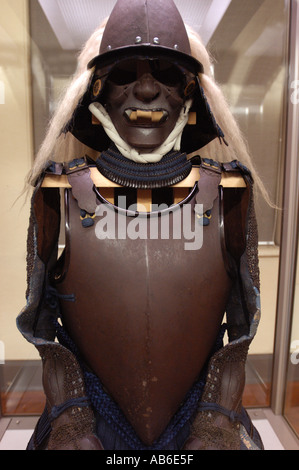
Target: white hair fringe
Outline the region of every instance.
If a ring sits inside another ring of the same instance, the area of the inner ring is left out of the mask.
[[[86,154],[92,158],[96,158],[99,153],[85,146],[69,133],[61,134],[62,130],[71,118],[78,103],[86,91],[94,69],[87,69],[87,63],[98,54],[103,33],[107,21],[106,19],[91,36],[86,43],[78,57],[78,66],[71,82],[61,99],[56,111],[49,123],[45,138],[35,159],[27,180],[33,186],[50,161],[61,162],[67,162]],[[191,54],[202,63],[205,72],[199,75],[201,84],[217,123],[224,133],[228,146],[222,143],[217,138],[199,151],[201,157],[207,157],[222,162],[228,162],[236,159],[240,161],[251,171],[256,186],[261,192],[268,205],[273,206],[263,183],[253,165],[246,141],[240,130],[238,125],[231,112],[228,104],[220,88],[215,81],[211,72],[212,60],[199,35],[187,25],[186,26],[191,48]]]

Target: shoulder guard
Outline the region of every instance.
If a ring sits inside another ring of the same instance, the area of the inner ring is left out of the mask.
[[[252,195],[253,182],[250,170],[240,162],[236,160],[228,163],[222,163],[222,171],[226,173],[233,173],[235,172],[241,174],[246,184],[245,188],[222,188],[222,211],[224,224],[224,228],[226,248],[228,252],[237,263],[246,248],[248,225],[248,216]]]

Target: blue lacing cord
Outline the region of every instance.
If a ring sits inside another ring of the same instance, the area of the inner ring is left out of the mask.
[[[86,370],[84,363],[81,359],[79,351],[63,327],[55,320],[56,331],[59,342],[69,349],[76,357],[82,369],[85,380],[86,391],[91,403],[94,408],[107,422],[112,428],[126,443],[131,448],[135,450],[161,450],[171,441],[192,417],[198,409],[198,405],[204,388],[205,382],[206,371],[203,372],[201,378],[191,389],[187,395],[184,403],[175,415],[160,438],[151,446],[145,446],[140,440],[132,427],[118,406],[104,390],[100,380],[97,376]],[[222,347],[223,336],[227,325],[223,325],[215,345],[214,352]]]
[[[216,403],[201,402],[198,408],[198,411],[215,411],[222,414],[226,416],[230,419],[231,422],[242,422],[243,418],[242,415],[232,410],[227,409],[224,407]]]
[[[204,381],[199,381],[187,396],[185,403],[176,414],[160,438],[151,446],[145,447],[139,439],[131,425],[129,424],[119,408],[103,390],[101,383],[97,377],[90,373],[85,372],[86,388],[92,404],[94,407],[108,423],[112,428],[132,449],[139,450],[156,450],[163,449],[179,432],[193,415],[197,409],[198,403],[204,387]]]
[[[76,398],[68,400],[60,405],[57,406],[53,406],[50,413],[49,414],[49,421],[51,422],[59,417],[63,412],[72,407],[76,407],[80,408],[90,406],[90,402],[88,398],[86,397],[78,397],[80,398]]]
[[[144,448],[141,442],[117,405],[104,390],[100,380],[93,374],[87,370],[82,360],[78,349],[62,326],[56,321],[55,323],[57,337],[60,343],[69,349],[76,357],[82,369],[85,381],[86,392],[94,409],[101,415],[118,435],[133,449],[140,450]]]
[[[59,304],[58,299],[61,299],[67,301],[73,302],[76,300],[74,294],[60,294],[56,289],[49,285],[47,285],[45,291],[45,300],[48,306],[53,309],[59,308]]]

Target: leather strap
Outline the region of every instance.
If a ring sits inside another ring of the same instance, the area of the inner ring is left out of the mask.
[[[221,168],[217,161],[210,160],[206,159],[202,159],[201,165],[199,169],[198,193],[196,197],[196,205],[195,210],[200,218],[211,211],[213,207],[215,201],[219,194],[219,186],[221,182]]]
[[[81,209],[91,214],[95,213],[97,206],[97,199],[96,195],[94,191],[94,184],[91,177],[90,169],[87,162],[86,157],[81,159],[75,160],[67,164],[66,171],[67,176],[69,183],[72,188],[72,193],[74,197],[77,201],[80,208]]]

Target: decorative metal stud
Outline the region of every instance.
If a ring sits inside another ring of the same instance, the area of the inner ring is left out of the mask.
[[[160,43],[160,41],[158,37],[154,37],[153,42],[154,44],[159,45]]]
[[[142,42],[142,38],[139,36],[138,35],[135,39],[135,44],[138,44]]]
[[[97,79],[94,84],[93,89],[93,95],[94,97],[98,97],[100,93],[102,86],[102,84],[101,79]]]
[[[184,90],[184,94],[186,97],[192,94],[195,89],[196,85],[196,83],[194,79],[192,79],[186,86]]]
[[[179,48],[178,44],[175,44],[174,47],[174,49],[178,50]]]

